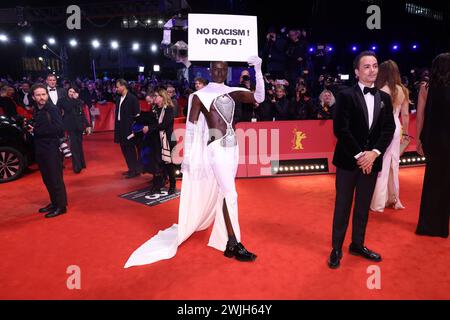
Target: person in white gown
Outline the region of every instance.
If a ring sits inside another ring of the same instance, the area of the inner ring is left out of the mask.
[[[377,79],[375,85],[381,90],[389,94],[393,105],[393,110],[396,127],[395,133],[391,143],[384,154],[382,171],[379,172],[375,189],[372,199],[370,207],[372,211],[383,212],[386,207],[391,207],[395,209],[403,209],[404,207],[399,198],[399,177],[400,145],[403,139],[409,139],[408,131],[409,127],[409,94],[408,90],[401,82],[400,72],[396,63],[391,59],[380,64]],[[400,113],[402,121],[400,123]]]
[[[227,62],[212,62],[210,67],[212,81],[205,87],[189,96],[187,121],[184,142],[182,169],[183,176],[180,200],[178,223],[162,231],[146,242],[133,253],[125,264],[125,268],[153,263],[160,260],[172,258],[176,253],[178,247],[196,231],[204,230],[214,223],[208,245],[221,251],[229,258],[235,258],[240,261],[252,261],[256,260],[256,255],[246,250],[242,244],[238,216],[237,194],[234,181],[237,171],[239,156],[239,150],[235,133],[233,120],[235,103],[260,103],[264,101],[265,95],[264,82],[261,70],[262,60],[258,57],[249,57],[248,64],[254,66],[256,79],[256,89],[254,93],[244,88],[228,87],[224,83],[227,78],[228,66]]]

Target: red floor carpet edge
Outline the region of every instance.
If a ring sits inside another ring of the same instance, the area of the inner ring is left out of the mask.
[[[381,289],[370,290],[367,285],[369,261],[349,255],[347,249],[350,237],[348,232],[341,269],[331,270],[325,265],[330,249],[332,216],[334,201],[334,175],[309,176],[263,179],[237,179],[242,242],[259,256],[255,263],[242,263],[223,257],[222,253],[207,246],[210,231],[198,232],[182,245],[174,258],[146,266],[123,269],[123,265],[134,250],[158,231],[177,221],[179,199],[154,207],[149,207],[119,198],[118,195],[146,186],[149,175],[126,181],[121,175],[125,165],[118,146],[112,143],[112,133],[96,133],[86,139],[85,145],[88,169],[77,175],[72,172],[70,161],[66,162],[65,179],[69,201],[68,214],[52,219],[45,219],[36,209],[48,203],[48,196],[37,170],[33,169],[20,180],[0,186],[0,299],[450,299],[450,242],[440,238],[419,237],[414,234],[418,215],[424,167],[406,168],[400,171],[401,199],[406,209],[399,211],[388,209],[383,213],[370,213],[366,242],[367,246],[381,253],[384,260],[380,263]],[[81,290],[68,290],[68,266],[79,266]]]

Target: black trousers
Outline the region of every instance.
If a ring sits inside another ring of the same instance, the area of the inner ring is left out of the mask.
[[[67,197],[66,190],[63,178],[63,165],[61,152],[59,150],[59,141],[54,139],[49,140],[45,139],[44,140],[40,139],[35,141],[36,151],[36,159],[41,173],[42,179],[46,187],[50,197],[51,202],[55,208],[63,208],[67,206]]]
[[[359,168],[352,171],[337,168],[336,175],[336,196],[333,222],[332,245],[334,249],[341,249],[344,241],[347,228],[349,223],[350,213],[355,194],[355,201],[353,213],[353,219],[352,242],[357,245],[364,245],[364,242],[370,204],[376,184],[378,173],[372,173],[368,175],[362,173]]]
[[[72,154],[72,163],[73,171],[76,172],[82,171],[80,170],[86,167],[84,155],[83,146],[82,141],[83,143],[83,136],[82,131],[69,131],[68,133],[70,145],[70,147]]]
[[[164,175],[169,177],[169,179],[170,187],[175,188],[176,186],[176,180],[175,173],[176,169],[174,164],[172,163],[164,163],[163,165],[163,169]]]
[[[129,171],[132,172],[141,172],[140,168],[138,150],[135,143],[123,144],[121,143],[120,145],[122,153],[123,154]]]

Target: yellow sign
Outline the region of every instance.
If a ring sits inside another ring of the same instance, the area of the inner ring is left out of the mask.
[[[294,135],[294,139],[292,141],[293,145],[292,149],[295,150],[302,150],[304,149],[302,143],[303,140],[307,138],[306,134],[303,132],[296,129],[293,130]]]

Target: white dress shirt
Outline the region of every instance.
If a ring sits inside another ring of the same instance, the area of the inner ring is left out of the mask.
[[[375,105],[374,95],[373,95],[369,92],[366,94],[364,94],[364,89],[365,85],[360,82],[358,82],[358,84],[361,90],[364,97],[367,108],[368,114],[369,130],[371,127],[373,122],[374,114],[374,103]],[[358,153],[360,154],[355,155],[355,159],[359,159],[362,155],[363,152]],[[381,155],[380,151],[376,149],[371,150],[375,152],[379,155]],[[370,87],[370,88],[375,87],[373,83]]]
[[[47,89],[49,93],[50,98],[55,106],[56,106],[58,99],[57,91],[55,87],[52,91],[50,87],[47,87]]]
[[[121,96],[120,99],[118,111],[118,121],[122,120],[121,119],[120,117],[121,105],[122,103],[126,97],[126,94],[125,96]]]
[[[25,106],[28,106],[29,104],[29,93],[27,93],[22,90],[22,92],[24,95],[23,99],[22,103],[23,102]]]

